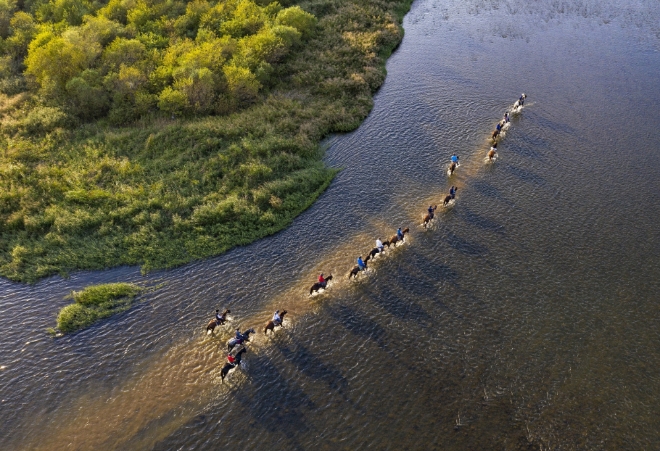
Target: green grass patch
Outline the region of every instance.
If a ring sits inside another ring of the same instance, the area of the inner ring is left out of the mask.
[[[0,276],[29,283],[52,274],[65,275],[77,269],[101,269],[122,265],[140,265],[144,271],[170,267],[213,256],[281,230],[317,199],[338,171],[325,166],[320,141],[329,134],[354,130],[372,109],[374,93],[385,79],[385,60],[403,37],[400,21],[411,0],[287,0],[279,8],[266,1],[231,0],[235,22],[227,25],[220,2],[110,2],[99,11],[100,3],[84,3],[88,15],[106,14],[103,20],[63,18],[53,2],[10,3],[10,27],[0,33],[0,105]],[[42,58],[55,58],[66,50],[78,66],[39,65],[44,70],[67,69],[56,77],[45,72],[25,72],[27,44],[31,47],[57,45],[63,52],[43,52]],[[208,53],[201,47],[226,38],[199,29],[212,23],[209,11],[217,11],[219,28],[233,34],[216,69],[204,66]],[[65,41],[92,32],[101,42],[84,59]],[[260,85],[230,82],[232,76],[252,77],[245,70],[225,70],[225,63],[252,70]],[[292,23],[305,32],[282,47],[278,42],[288,36],[278,23]],[[279,12],[296,5],[315,19],[302,23],[306,16]],[[61,96],[61,90],[74,90],[80,97]],[[172,72],[159,68],[161,64],[175,65]],[[144,11],[125,12],[129,8],[148,8]],[[78,306],[71,313],[83,316]],[[261,53],[249,49],[260,45]]]
[[[128,283],[114,283],[90,286],[78,292],[73,292],[72,296],[75,302],[62,308],[57,317],[57,329],[63,333],[70,333],[87,327],[101,319],[126,310],[130,307],[133,299],[143,290],[136,285]]]

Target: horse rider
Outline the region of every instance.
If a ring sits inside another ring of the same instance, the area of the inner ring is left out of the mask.
[[[452,164],[453,163],[454,163],[458,166],[459,161],[459,157],[454,153],[451,157]]]
[[[279,314],[279,310],[276,310],[273,316],[272,320],[273,324],[277,326],[281,325],[282,321],[282,320]]]
[[[450,189],[449,193],[452,199],[455,199],[455,195],[457,190],[457,187],[453,186]]]
[[[429,215],[430,219],[433,219],[434,215],[434,211],[433,206],[430,205],[427,210]]]
[[[524,103],[524,99],[525,101],[526,95],[523,93],[522,93],[519,99],[519,103],[521,107]]]
[[[499,132],[501,131],[502,127],[501,123],[498,122],[496,126],[496,130]]]
[[[240,328],[237,328],[236,331],[235,336],[236,344],[240,344],[244,341],[246,341],[248,337],[247,337],[240,332]]]
[[[222,314],[221,314],[219,310],[216,310],[216,314],[215,317],[218,324],[221,324],[225,319]]]
[[[376,247],[380,253],[384,251],[384,246],[381,240],[378,238],[376,241]]]
[[[396,234],[399,240],[403,240],[404,238],[404,236],[400,227],[397,231]]]
[[[320,273],[318,280],[319,284],[323,287],[325,287],[327,283],[323,275],[323,273]]]
[[[362,258],[360,255],[357,260],[357,263],[359,270],[364,270],[366,269],[366,265],[362,259]]]
[[[490,150],[498,151],[497,150],[497,142],[493,143],[493,144]]]
[[[510,122],[510,118],[508,112],[509,111],[505,112],[504,117],[503,119],[505,123],[509,123]]]

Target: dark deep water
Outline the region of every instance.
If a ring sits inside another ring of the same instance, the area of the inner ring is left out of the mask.
[[[137,267],[74,274],[67,280],[52,278],[30,287],[0,280],[0,450],[39,449],[221,449],[252,450],[427,449],[660,450],[660,156],[660,4],[656,1],[541,0],[537,1],[417,0],[404,20],[405,40],[388,62],[388,78],[376,97],[373,112],[356,132],[328,140],[327,164],[345,168],[322,197],[286,231],[220,257],[142,278]],[[54,339],[45,334],[68,292],[95,282],[136,281],[153,286],[164,283],[129,311],[73,336]],[[220,385],[224,344],[233,326],[262,328],[276,308],[289,310],[285,329],[266,339],[260,329],[239,369]],[[388,238],[400,225],[412,228],[407,243],[378,258],[359,282],[344,279],[359,254],[366,255],[377,237]],[[529,94],[523,112],[513,118],[494,164],[484,164],[490,131],[522,91]],[[427,206],[441,201],[451,184],[459,186],[456,206],[442,211],[427,232],[418,225]],[[234,321],[212,339],[202,329],[216,308],[231,307]],[[339,277],[326,293],[310,298],[305,294],[320,270]],[[448,180],[445,167],[452,152],[460,154],[462,167]]]

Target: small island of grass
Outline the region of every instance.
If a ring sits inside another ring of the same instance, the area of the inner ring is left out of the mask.
[[[129,283],[112,283],[89,286],[81,291],[71,293],[75,302],[64,307],[60,311],[57,318],[57,329],[62,333],[71,333],[87,327],[101,319],[128,309],[134,299],[142,290],[139,286]]]

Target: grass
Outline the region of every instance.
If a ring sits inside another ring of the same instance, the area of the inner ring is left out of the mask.
[[[72,296],[75,302],[62,308],[57,317],[57,329],[63,333],[71,333],[87,327],[101,319],[126,310],[129,308],[134,298],[142,291],[140,287],[129,283],[114,283],[90,286],[79,292],[73,292]]]
[[[329,134],[354,130],[373,108],[372,96],[385,79],[385,61],[404,36],[399,21],[410,6],[411,0],[304,0],[293,2],[319,18],[315,33],[273,70],[274,83],[253,105],[230,115],[171,119],[155,113],[127,127],[116,127],[103,120],[81,125],[52,107],[36,107],[30,94],[0,95],[0,275],[16,281],[31,282],[52,274],[66,275],[76,269],[101,269],[121,265],[141,265],[143,271],[174,266],[220,254],[235,246],[244,245],[285,228],[327,188],[337,171],[324,165],[320,140]],[[95,316],[73,303],[69,317]]]

